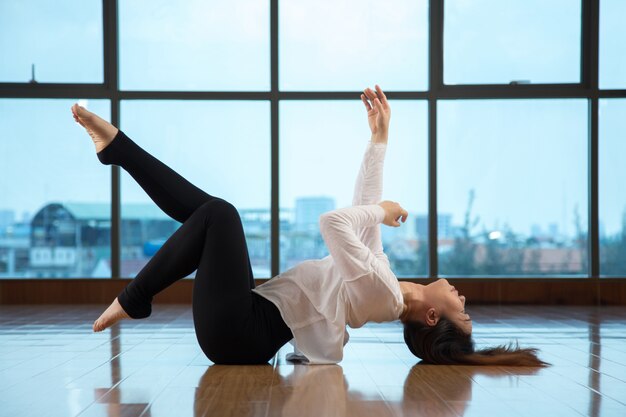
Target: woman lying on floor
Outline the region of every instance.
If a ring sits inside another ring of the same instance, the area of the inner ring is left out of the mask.
[[[255,364],[268,362],[283,345],[291,340],[296,350],[287,358],[311,364],[339,363],[343,357],[343,348],[350,338],[345,327],[358,328],[369,322],[385,322],[400,319],[404,326],[404,338],[411,352],[428,363],[443,364],[510,365],[542,366],[535,350],[509,347],[475,350],[471,336],[472,322],[465,310],[465,298],[443,278],[427,285],[397,281],[381,243],[380,224],[398,228],[409,214],[397,202],[381,201],[383,168],[388,139],[390,106],[381,88],[374,90],[367,88],[361,96],[366,109],[371,134],[356,181],[352,206],[324,213],[319,220],[321,233],[330,253],[326,258],[303,262],[255,288],[243,227],[237,210],[231,203],[202,191],[142,148],[114,126],[77,104],[71,107],[75,120],[86,129],[94,142],[98,159],[105,165],[115,164],[127,171],[166,214],[182,224],[94,323],[93,331],[101,331],[122,319],[140,319],[150,316],[152,297],[173,283],[197,270],[193,290],[193,314],[195,330],[200,347],[209,359],[218,364]]]

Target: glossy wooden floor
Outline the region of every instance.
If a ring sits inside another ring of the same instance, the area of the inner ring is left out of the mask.
[[[189,307],[156,305],[152,317],[146,320],[127,322],[99,334],[91,333],[91,323],[105,306],[0,306],[0,416],[82,416],[165,416],[169,417],[202,416],[499,416],[626,416],[626,307],[472,307],[477,344],[500,344],[516,338],[522,346],[538,346],[544,359],[554,365],[542,370],[516,368],[418,365],[403,343],[399,323],[371,325],[352,331],[341,366],[306,366],[288,364],[284,358],[289,349],[283,348],[271,364],[259,366],[215,366],[203,355],[196,342]]]

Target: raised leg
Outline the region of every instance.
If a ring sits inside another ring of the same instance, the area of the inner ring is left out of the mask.
[[[148,195],[168,216],[180,222],[184,223],[199,206],[215,198],[194,185],[172,169],[140,147],[120,130],[111,143],[97,154],[100,161],[106,165],[115,164],[121,167],[130,174]]]
[[[183,223],[201,206],[210,201],[218,200],[225,201],[201,190],[162,162],[143,149],[128,137],[120,130],[111,143],[96,155],[103,164],[115,164],[120,166],[128,172],[164,212],[177,221]],[[254,288],[253,273],[250,260],[246,257],[251,288]]]
[[[118,165],[128,172],[146,192],[153,201],[170,217],[182,223],[200,206],[214,197],[199,189],[169,167],[146,151],[129,138],[120,130],[98,116],[79,106],[74,104],[72,111],[75,120],[84,127],[94,142],[98,159],[105,165],[113,164]]]

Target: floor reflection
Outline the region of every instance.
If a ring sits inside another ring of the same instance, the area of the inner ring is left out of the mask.
[[[508,318],[489,321],[489,317],[477,315],[485,324],[477,329],[478,343],[492,345],[518,339],[522,345],[538,347],[545,359],[554,365],[540,370],[526,368],[411,365],[413,358],[405,355],[398,342],[377,342],[396,330],[390,327],[372,327],[355,336],[347,360],[340,365],[295,365],[284,362],[284,352],[278,355],[274,365],[252,366],[212,366],[196,345],[193,332],[185,323],[169,328],[159,327],[149,331],[145,328],[114,326],[108,335],[100,334],[87,341],[83,331],[65,333],[69,328],[54,324],[53,328],[23,324],[1,327],[4,343],[0,348],[9,357],[0,362],[0,396],[12,415],[32,415],[35,410],[49,410],[49,416],[113,417],[132,416],[150,417],[167,416],[332,416],[463,416],[508,415],[520,417],[584,415],[594,417],[626,414],[625,310],[561,309],[543,307],[541,318],[521,318],[512,307]],[[31,400],[36,390],[41,404]]]
[[[600,412],[602,397],[599,393],[600,391],[600,381],[601,343],[600,328],[599,324],[600,320],[597,313],[591,312],[588,318],[589,328],[588,335],[589,333],[590,350],[588,367],[589,369],[589,375],[588,386],[593,390],[590,390],[590,396],[588,414],[591,417],[598,417]]]
[[[111,388],[96,388],[94,394],[97,402],[102,403],[105,408],[107,417],[119,417],[134,416],[151,417],[150,408],[147,403],[124,403],[122,399],[122,390],[118,386],[122,379],[121,348],[121,332],[119,324],[111,327],[110,336],[111,358],[110,362],[111,380]]]
[[[246,372],[234,367],[214,365],[208,368],[200,379],[195,397],[194,416],[212,415],[216,412],[225,415],[265,415],[265,406],[269,407],[268,415],[311,417],[327,416],[331,417],[400,415],[405,416],[423,415],[433,417],[449,417],[462,415],[472,400],[473,377],[480,375],[489,378],[511,378],[517,375],[530,375],[535,371],[526,369],[484,369],[463,367],[441,374],[441,366],[436,373],[432,366],[416,365],[409,369],[403,385],[397,387],[402,394],[397,402],[382,395],[378,398],[367,392],[351,387],[342,367],[338,365],[328,365],[312,366],[296,365],[290,374],[283,376],[270,366],[247,367]],[[270,404],[263,402],[269,398]]]
[[[282,383],[294,386],[290,393],[277,404],[282,406],[281,416],[293,416],[300,415],[304,417],[330,416],[337,417],[346,416],[348,400],[358,394],[348,391],[348,385],[341,366],[335,365],[308,366],[303,365],[297,365],[289,376],[283,379]]]

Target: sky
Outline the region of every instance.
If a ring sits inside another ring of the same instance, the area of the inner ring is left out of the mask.
[[[535,223],[545,229],[556,221],[561,232],[573,233],[573,212],[577,205],[586,227],[588,105],[585,100],[472,101],[440,101],[438,116],[439,209],[461,223],[470,188],[476,191],[475,210],[488,230],[508,225],[526,235]],[[267,91],[269,87],[269,0],[238,0],[229,2],[120,0],[120,85],[127,90],[238,90]],[[384,89],[424,91],[427,87],[427,2],[410,0],[382,2],[361,0],[316,2],[294,0],[279,3],[279,87],[286,91],[355,91],[378,82]],[[138,143],[208,192],[228,199],[241,208],[270,207],[270,107],[267,101],[223,102],[131,101],[122,103],[121,128]],[[575,82],[579,81],[580,0],[539,1],[447,0],[446,7],[444,80],[448,83],[508,83],[511,79],[535,82]],[[72,120],[68,109],[75,100],[32,100],[0,99],[0,172],[11,173],[0,177],[0,208],[32,213],[49,201],[110,202],[110,168],[98,164],[89,138]],[[102,3],[98,0],[28,1],[0,0],[0,81],[28,82],[34,62],[38,82],[102,82]],[[353,185],[369,135],[364,109],[358,98],[342,101],[280,102],[280,206],[294,207],[296,197],[314,195],[332,196],[340,207],[350,204]],[[383,198],[401,202],[412,214],[427,212],[427,107],[424,101],[394,100]],[[602,100],[600,107],[600,220],[607,234],[618,232],[626,202],[622,187],[625,172],[618,157],[625,154],[626,100]],[[625,1],[603,0],[601,4],[600,87],[626,89]],[[148,202],[147,197],[125,173],[122,179],[122,202]],[[109,113],[107,100],[87,100],[87,106],[107,119]]]

